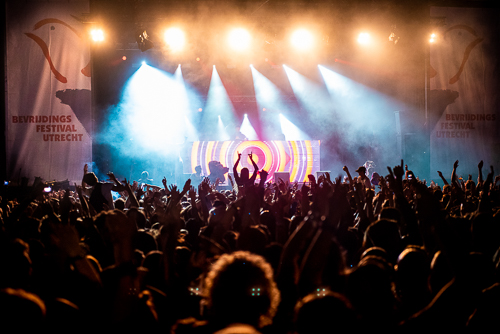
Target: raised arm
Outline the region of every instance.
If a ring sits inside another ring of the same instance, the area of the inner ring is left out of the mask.
[[[118,181],[113,173],[114,172],[110,172],[107,174],[111,181],[113,181],[114,185],[112,189],[114,191],[119,192],[124,191],[127,189]]]
[[[449,185],[449,184],[445,178],[444,177],[441,171],[437,171],[437,172],[444,184],[445,185]]]
[[[253,158],[253,154],[251,153],[250,152],[249,157],[250,159],[254,168],[254,170],[253,174],[250,179],[251,184],[254,184],[257,175],[258,169],[258,165],[254,162]]]
[[[238,158],[235,163],[233,167],[233,175],[236,183],[238,186],[240,182],[239,181],[240,179],[237,171],[237,167],[241,159],[241,153],[237,152],[238,156]]]
[[[459,161],[457,160],[456,160],[453,166],[453,170],[451,176],[451,181],[452,185],[456,183],[459,187],[458,181],[456,175],[456,170],[458,166]]]
[[[140,205],[130,185],[125,178],[125,189],[128,195],[128,200],[130,203],[130,207],[140,207]]]
[[[345,171],[348,177],[349,181],[349,186],[350,190],[354,190],[353,187],[353,181],[350,173],[347,166],[344,166],[343,169],[343,171]]]
[[[85,189],[86,185],[86,184],[83,180],[83,176],[85,176],[88,172],[88,164],[85,164],[84,166],[82,179],[81,184],[82,188]]]
[[[481,160],[478,165],[478,179],[477,183],[478,185],[483,182],[482,168],[483,166],[483,160]]]

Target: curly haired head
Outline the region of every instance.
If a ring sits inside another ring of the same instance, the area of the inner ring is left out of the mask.
[[[209,315],[214,321],[226,323],[245,323],[260,327],[270,324],[277,310],[280,299],[280,293],[273,278],[273,271],[270,265],[260,256],[244,251],[238,251],[231,254],[224,254],[214,263],[205,280],[205,285]]]

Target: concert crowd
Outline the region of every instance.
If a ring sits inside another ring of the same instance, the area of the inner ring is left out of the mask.
[[[489,332],[498,330],[497,318],[500,311],[500,176],[495,177],[492,165],[483,176],[483,161],[478,166],[478,180],[458,178],[459,161],[450,166],[451,178],[446,178],[439,170],[440,184],[419,179],[417,173],[402,164],[369,174],[363,165],[353,173],[348,168],[314,177],[301,184],[280,179],[267,182],[268,173],[253,163],[254,170],[238,169],[239,158],[230,177],[224,173],[216,178],[201,175],[199,168],[184,185],[174,185],[163,179],[163,187],[149,184],[146,176],[138,181],[119,179],[111,172],[108,181],[101,181],[84,166],[81,184],[55,191],[39,179],[30,187],[4,185],[0,202],[0,315],[2,331],[45,330],[59,332],[73,332],[139,330],[167,333],[277,333],[290,334],[379,331],[386,332]]]

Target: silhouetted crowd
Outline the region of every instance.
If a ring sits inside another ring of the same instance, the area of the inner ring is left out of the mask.
[[[367,176],[365,167],[358,168],[354,178],[345,166],[334,179],[328,173],[299,184],[280,179],[267,182],[268,172],[238,168],[239,157],[226,188],[220,185],[226,180],[203,178],[197,170],[196,182],[189,179],[181,189],[163,179],[161,187],[142,182],[118,180],[112,172],[108,174],[110,182],[101,181],[85,167],[81,184],[65,190],[45,192],[46,184],[38,180],[32,187],[3,186],[0,202],[0,320],[2,332],[41,330],[68,332],[151,330],[164,333],[274,333],[389,332],[497,332],[497,318],[500,311],[500,176],[494,177],[493,167],[483,176],[483,162],[478,163],[478,181],[460,179],[457,175],[458,161],[453,165],[450,180],[437,171],[445,186],[423,180],[402,164],[389,169],[385,178],[377,173]]]

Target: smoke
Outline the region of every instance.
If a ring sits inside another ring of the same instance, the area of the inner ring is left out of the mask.
[[[117,159],[116,168],[122,170],[123,175],[132,175],[131,170],[158,169],[161,179],[161,171],[174,170],[186,142],[200,138],[208,140],[215,139],[219,114],[225,127],[238,124],[246,112],[261,139],[282,139],[280,112],[292,124],[310,138],[321,140],[322,169],[341,171],[343,164],[354,168],[371,159],[378,166],[394,165],[400,159],[394,112],[398,110],[420,110],[421,97],[414,93],[424,80],[416,75],[422,71],[424,65],[417,62],[422,53],[415,51],[413,36],[418,18],[412,10],[378,4],[374,6],[354,3],[333,6],[328,2],[321,4],[258,2],[208,2],[189,2],[176,4],[162,12],[162,19],[150,26],[155,48],[147,53],[159,69],[171,71],[181,63],[184,88],[177,86],[178,77],[151,67],[142,67],[129,80],[119,103],[104,111],[107,115],[105,130],[97,137],[97,142],[110,147],[102,160]],[[316,48],[307,53],[295,53],[289,44],[289,35],[298,27],[306,27],[316,35]],[[245,27],[252,35],[252,47],[245,54],[232,51],[226,44],[227,31],[236,27]],[[185,30],[187,42],[186,49],[178,54],[170,51],[162,41],[162,32],[171,25]],[[356,35],[362,30],[369,30],[374,42],[371,49],[356,45]],[[233,103],[224,94],[231,96],[255,96],[257,107]],[[388,36],[396,25],[395,33],[401,37],[397,45],[388,44]],[[213,65],[217,68],[218,94],[209,91],[214,84]],[[149,73],[153,79],[139,80],[142,72]],[[286,73],[282,66],[283,62],[288,65]],[[317,69],[317,64],[325,64],[324,68]],[[148,13],[160,13],[150,8]],[[136,16],[141,17],[140,7]],[[334,60],[345,59],[343,63]]]

